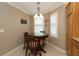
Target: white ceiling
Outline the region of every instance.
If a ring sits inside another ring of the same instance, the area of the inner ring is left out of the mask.
[[[37,11],[37,6],[36,2],[11,2],[7,3],[9,4],[27,13],[32,15],[36,13]],[[52,11],[56,8],[65,3],[61,2],[40,2],[40,12],[44,14]]]

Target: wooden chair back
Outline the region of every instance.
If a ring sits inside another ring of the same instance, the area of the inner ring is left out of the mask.
[[[37,41],[34,36],[30,35],[28,35],[27,39],[26,43],[27,41],[27,48],[32,49],[37,49],[39,45],[38,39]]]

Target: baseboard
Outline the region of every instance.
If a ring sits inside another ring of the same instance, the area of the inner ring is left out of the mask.
[[[23,47],[23,43],[22,45],[20,45],[17,47],[8,52],[4,54],[3,55],[3,56],[7,56],[10,55],[10,54],[18,49]]]
[[[55,48],[64,53],[66,53],[66,51],[62,49],[51,43],[47,42],[48,44]]]
[[[18,49],[23,48],[23,44],[13,49],[7,53],[3,54],[3,56],[7,56],[10,55],[10,54]],[[53,43],[45,42],[55,48],[64,53],[66,53],[66,51],[60,48],[55,45],[51,44]]]

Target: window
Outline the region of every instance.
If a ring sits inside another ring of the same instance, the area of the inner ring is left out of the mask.
[[[50,36],[52,36],[56,38],[58,37],[58,15],[56,11],[55,13],[51,14],[50,17]]]
[[[40,34],[40,31],[44,31],[44,19],[40,17],[36,18],[34,20],[34,33]]]

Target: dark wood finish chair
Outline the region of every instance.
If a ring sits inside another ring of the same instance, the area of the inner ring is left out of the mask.
[[[40,43],[34,36],[30,35],[29,34],[27,38],[26,36],[27,41],[26,39],[26,45],[27,49],[26,47],[25,57],[27,54],[29,48],[31,52],[31,53],[28,54],[28,56],[31,54],[33,54],[35,57],[38,53],[39,50],[39,55],[41,56]]]
[[[25,32],[24,35],[24,45],[23,49],[25,49],[26,46],[25,46],[27,38],[28,32]]]
[[[42,37],[41,43],[43,48],[45,47],[46,43],[46,38],[49,36],[46,36]],[[45,31],[40,31],[40,33],[45,33]]]
[[[45,47],[46,43],[46,38],[48,38],[48,36],[43,36],[45,37],[39,38],[41,39],[40,43],[43,48]]]

